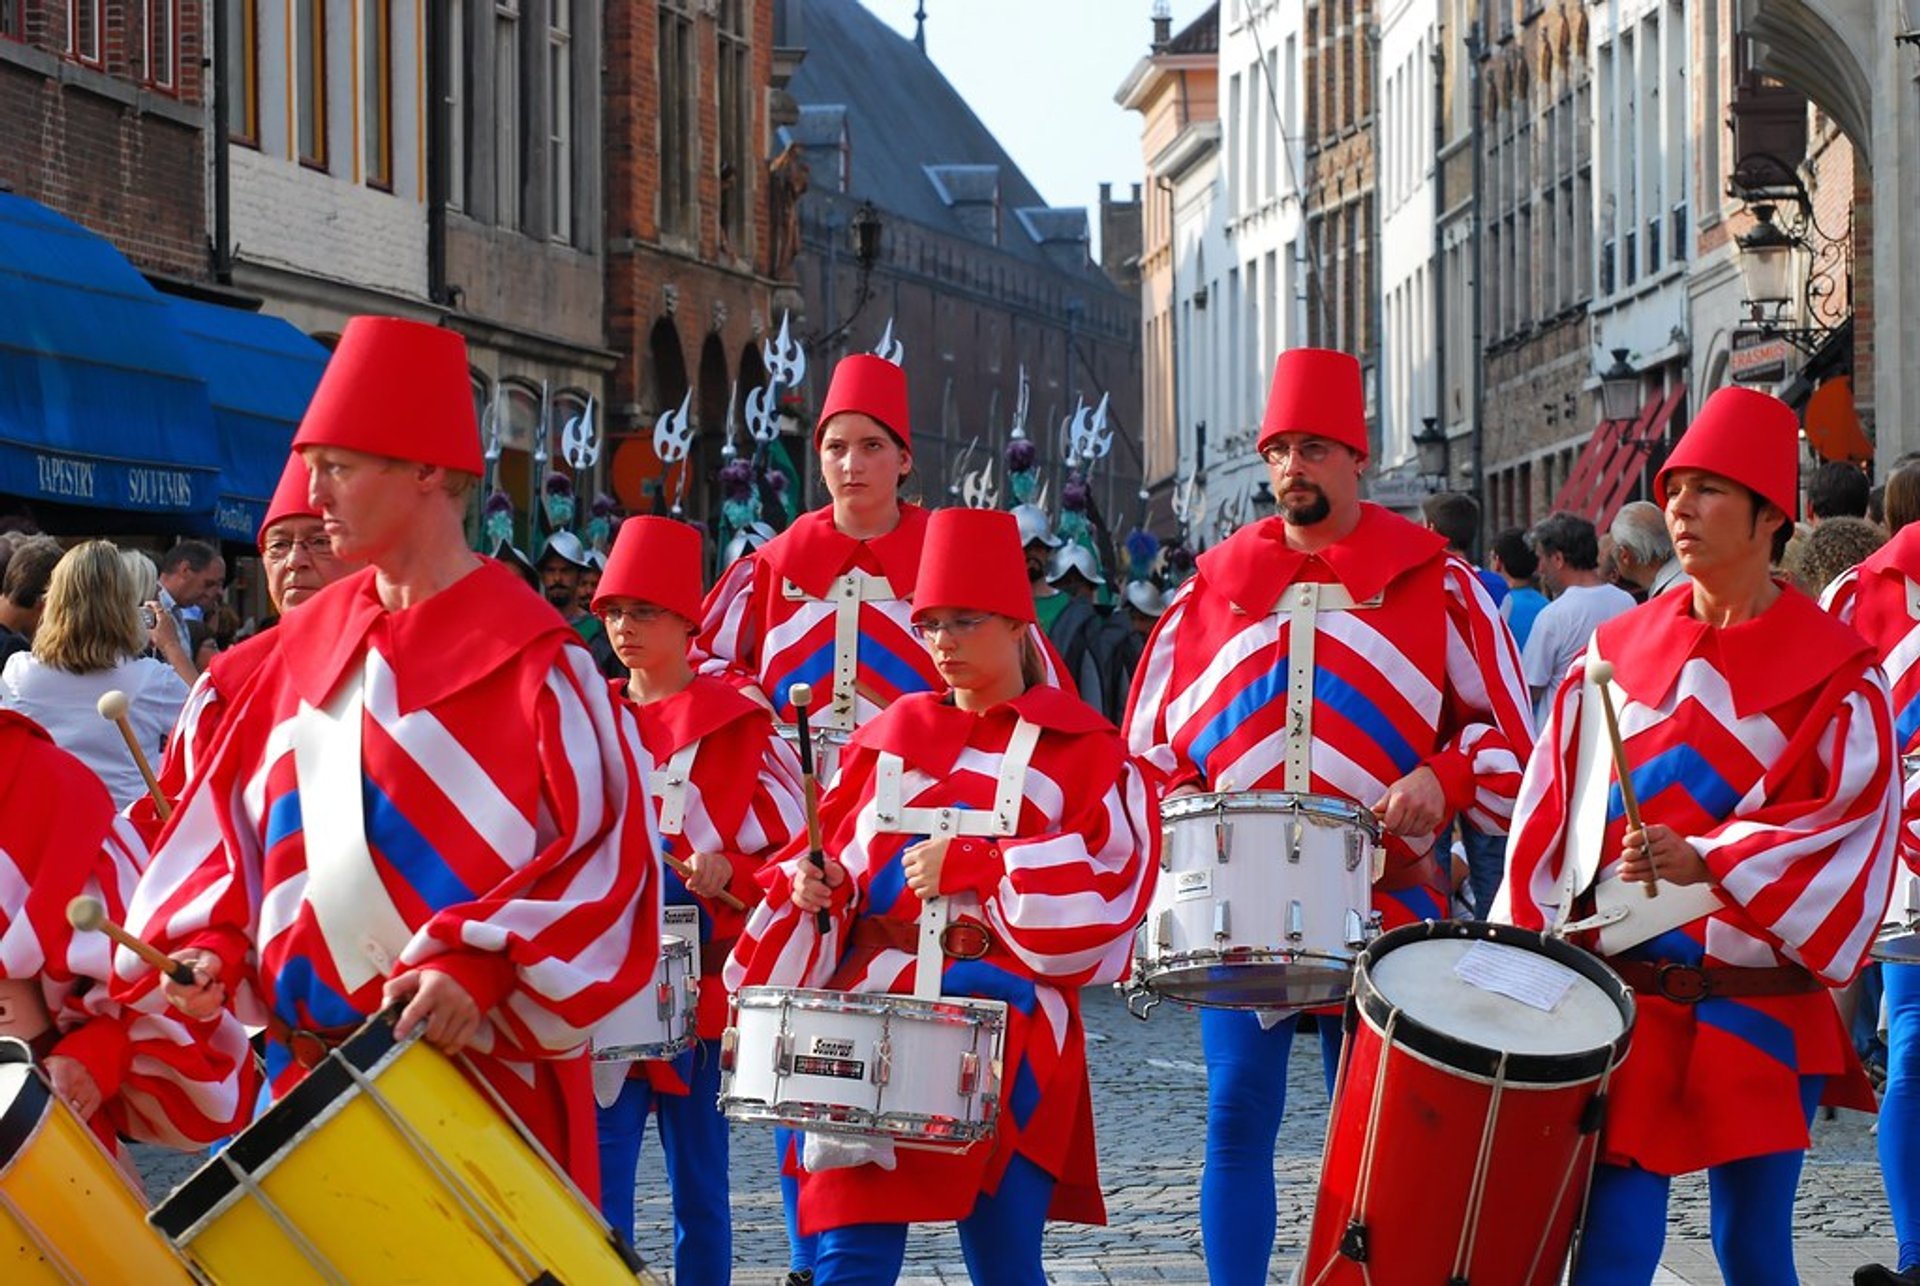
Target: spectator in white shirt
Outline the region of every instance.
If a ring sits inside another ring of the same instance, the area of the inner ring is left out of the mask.
[[[1523,671],[1535,704],[1537,726],[1544,727],[1545,711],[1553,692],[1600,624],[1636,606],[1631,594],[1605,581],[1598,570],[1598,535],[1591,521],[1567,512],[1555,512],[1535,526],[1528,539],[1539,558],[1538,575],[1553,599],[1536,617],[1522,654]]]

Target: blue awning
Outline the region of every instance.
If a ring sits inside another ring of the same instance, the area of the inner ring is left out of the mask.
[[[294,433],[329,358],[328,350],[283,319],[187,299],[168,301],[192,363],[207,384],[222,457],[222,472],[214,523],[221,538],[253,542],[287,459]]]
[[[0,192],[0,491],[20,496],[100,508],[145,511],[211,524],[222,461],[207,385],[190,362],[167,302],[110,242],[32,200]]]

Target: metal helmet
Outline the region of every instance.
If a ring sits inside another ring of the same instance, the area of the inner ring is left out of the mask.
[[[1067,544],[1057,550],[1051,559],[1047,579],[1050,584],[1056,584],[1070,573],[1078,573],[1091,584],[1098,586],[1107,583],[1092,552],[1078,542]]]
[[[576,567],[584,569],[592,566],[585,548],[577,536],[571,531],[563,529],[551,534],[547,539],[541,554],[542,562],[549,555],[559,558]]]
[[[1050,520],[1044,510],[1030,503],[1024,503],[1014,507],[1011,511],[1017,522],[1020,542],[1023,548],[1037,540],[1049,548],[1059,548],[1064,542],[1052,532]]]
[[[738,530],[729,541],[722,553],[722,567],[729,566],[740,558],[752,552],[773,539],[775,533],[771,526],[763,521],[757,521]]]
[[[1124,594],[1125,601],[1131,609],[1149,617],[1156,618],[1163,614],[1166,605],[1164,595],[1153,582],[1145,580],[1133,580],[1126,583]]]

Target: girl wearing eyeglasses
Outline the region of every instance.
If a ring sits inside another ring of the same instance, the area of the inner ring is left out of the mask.
[[[1077,697],[1045,682],[1043,661],[1029,630],[1034,614],[1015,520],[1000,511],[948,509],[930,515],[912,620],[945,691],[904,696],[861,728],[821,809],[824,870],[811,863],[802,839],[761,876],[768,890],[726,972],[730,986],[754,983],[902,994],[914,991],[921,899],[942,896],[949,910],[940,994],[1002,1000],[1009,1010],[996,1133],[958,1155],[878,1145],[875,1159],[804,1172],[799,1203],[802,1231],[820,1235],[814,1286],[894,1282],[900,1272],[909,1223],[954,1221],[975,1282],[1042,1284],[1041,1235],[1047,1218],[1103,1223],[1078,989],[1121,978],[1151,891],[1159,841],[1157,783],[1130,758],[1116,729]],[[959,810],[958,834],[929,839],[924,819],[939,809]],[[882,782],[898,781],[898,811],[881,803]],[[997,806],[1005,777],[1019,802],[1011,813]],[[831,930],[821,937],[816,912],[829,910]]]
[[[674,1280],[696,1286],[727,1283],[732,1268],[728,1128],[718,1108],[718,1041],[726,1024],[727,996],[717,976],[744,924],[745,912],[760,896],[755,876],[765,858],[805,825],[797,757],[777,733],[767,711],[719,679],[694,674],[686,652],[700,612],[701,544],[697,529],[663,517],[634,517],[623,523],[592,603],[629,678],[614,681],[615,692],[631,706],[654,769],[649,785],[669,864],[663,876],[665,904],[697,907],[701,983],[696,1019],[697,1046],[677,1060],[633,1063],[624,1077],[596,1067],[602,1210],[611,1227],[634,1239],[635,1172],[649,1115],[657,1114],[674,1210]]]

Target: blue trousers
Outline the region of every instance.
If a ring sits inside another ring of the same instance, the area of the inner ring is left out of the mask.
[[[645,1078],[629,1078],[612,1107],[598,1109],[598,1146],[601,1169],[601,1210],[609,1225],[633,1243],[637,1169],[649,1114],[657,1114],[674,1215],[674,1280],[687,1286],[726,1285],[732,1269],[728,1127],[716,1104],[720,1079],[717,1041],[700,1041],[691,1054],[689,1095],[656,1094]]]
[[[1274,1154],[1286,1100],[1288,1060],[1298,1019],[1291,1016],[1264,1030],[1253,1013],[1210,1009],[1201,1011],[1202,1044],[1208,1071],[1207,1137],[1200,1198],[1203,1244],[1212,1286],[1259,1286],[1266,1283],[1277,1218]],[[1338,1068],[1341,1035],[1338,1017],[1319,1017],[1323,1067],[1330,1096]]]
[[[786,1161],[789,1155],[798,1155],[804,1141],[803,1133],[783,1127],[775,1127],[773,1134],[775,1146],[776,1168],[782,1199],[783,1213],[789,1248],[789,1270],[797,1272],[813,1270],[818,1255],[819,1235],[805,1235],[800,1232],[798,1212],[799,1184],[798,1179],[786,1173]]]
[[[972,1281],[978,1286],[1047,1286],[1041,1251],[1046,1212],[1056,1180],[1023,1156],[1014,1156],[995,1194],[980,1194],[971,1213],[957,1224],[962,1251]],[[872,1223],[831,1229],[819,1235],[814,1286],[888,1286],[900,1277],[909,1224]]]
[[[1464,816],[1459,823],[1469,869],[1469,883],[1475,919],[1486,920],[1503,879],[1507,842],[1507,835],[1481,832],[1465,821]]]
[[[1880,969],[1886,1002],[1888,1022],[1887,1076],[1879,1117],[1878,1149],[1899,1247],[1898,1267],[1903,1270],[1920,1265],[1920,964],[1883,964]]]
[[[1805,1152],[1794,1150],[1741,1159],[1708,1169],[1711,1238],[1726,1286],[1797,1286],[1792,1237],[1793,1204]],[[1666,1235],[1670,1177],[1631,1167],[1602,1164],[1596,1168],[1585,1224],[1570,1280],[1572,1286],[1647,1286],[1656,1274]],[[1810,1122],[1818,1103],[1825,1077],[1801,1077],[1801,1103]]]

